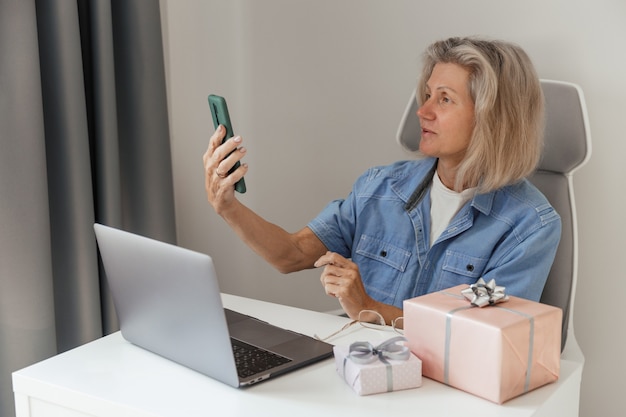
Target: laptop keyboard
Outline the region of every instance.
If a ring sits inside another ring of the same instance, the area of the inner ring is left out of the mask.
[[[237,371],[240,378],[245,378],[260,372],[262,372],[286,363],[291,362],[291,359],[245,343],[235,339],[231,339],[231,343],[233,350]]]

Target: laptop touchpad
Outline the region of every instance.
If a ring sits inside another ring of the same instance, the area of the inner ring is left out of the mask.
[[[235,323],[229,324],[229,328],[230,336],[256,346],[268,348],[296,339],[302,335],[267,324],[253,318],[249,318]]]

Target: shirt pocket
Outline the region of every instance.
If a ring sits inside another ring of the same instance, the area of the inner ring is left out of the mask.
[[[473,284],[481,277],[488,262],[488,258],[482,258],[468,255],[463,253],[447,250],[444,259],[442,268],[443,272],[442,280],[443,280],[441,287],[446,288],[462,284]]]
[[[357,246],[356,253],[367,258],[381,262],[402,272],[406,270],[411,254],[409,251],[382,240],[365,235],[361,235]]]

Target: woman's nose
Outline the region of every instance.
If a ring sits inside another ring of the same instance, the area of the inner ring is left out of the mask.
[[[416,114],[419,118],[430,119],[434,117],[432,110],[431,112],[430,104],[430,100],[426,100],[423,104],[417,108]]]

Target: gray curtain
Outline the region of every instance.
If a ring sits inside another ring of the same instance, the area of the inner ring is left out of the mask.
[[[97,221],[175,244],[174,206],[159,1],[153,0],[0,0],[0,304],[0,417],[14,416],[11,372],[117,330],[117,322],[99,262],[92,224]]]

